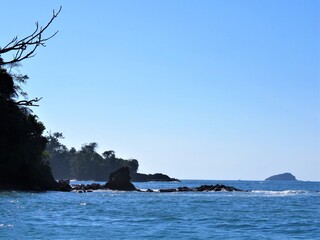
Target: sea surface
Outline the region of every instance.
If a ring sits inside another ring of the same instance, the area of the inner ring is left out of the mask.
[[[138,188],[145,189],[175,188],[180,186],[195,187],[205,184],[223,184],[246,190],[246,192],[185,192],[165,193],[102,191],[98,191],[87,193],[65,192],[46,192],[42,193],[9,191],[0,192],[0,239],[124,239],[320,239],[320,182],[306,182],[300,181],[292,182],[252,181],[185,180],[181,182],[162,182],[134,183]]]

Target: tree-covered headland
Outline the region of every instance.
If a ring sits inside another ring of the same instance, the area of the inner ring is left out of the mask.
[[[22,61],[33,57],[38,47],[45,46],[45,43],[56,34],[46,37],[45,32],[52,22],[60,13],[61,7],[58,12],[54,12],[49,22],[43,27],[36,23],[36,27],[34,32],[27,36],[22,38],[15,37],[6,45],[0,48],[0,189],[7,189],[40,190],[53,189],[57,188],[57,184],[51,172],[51,169],[44,156],[47,140],[43,135],[45,127],[43,123],[39,121],[37,116],[33,114],[30,107],[37,106],[37,102],[42,98],[36,98],[29,100],[26,93],[22,90],[22,85],[28,80],[28,76],[17,73],[14,69],[19,66]]]
[[[45,36],[46,31],[51,24],[61,11],[61,6],[58,12],[53,11],[53,15],[45,26],[40,26],[37,22],[34,32],[27,36],[22,38],[15,37],[9,43],[4,46],[0,46],[0,189],[35,190],[64,190],[63,182],[58,182],[54,179],[70,179],[87,180],[106,181],[110,173],[122,167],[128,167],[131,175],[137,181],[169,181],[176,180],[162,174],[143,174],[137,173],[139,162],[135,159],[123,159],[115,156],[115,152],[111,150],[103,152],[101,155],[96,152],[97,144],[93,143],[83,145],[79,151],[74,148],[69,149],[58,140],[64,137],[61,133],[55,133],[44,136],[45,126],[32,111],[32,107],[38,107],[41,98],[28,99],[28,95],[23,89],[23,85],[28,80],[28,76],[14,70],[20,66],[22,61],[32,58],[35,54],[38,47],[45,46],[47,41],[56,35],[57,32],[49,36]]]
[[[128,166],[131,173],[136,173],[138,168],[138,161],[133,159],[127,160],[115,157],[115,151],[106,151],[100,156],[96,151],[97,143],[86,144],[78,151],[72,148],[70,150],[59,142],[59,138],[63,138],[61,133],[48,134],[50,136],[44,136],[45,126],[32,111],[31,107],[37,107],[41,98],[28,99],[27,93],[23,91],[23,85],[28,80],[28,76],[16,73],[15,68],[19,67],[22,61],[32,58],[35,54],[38,47],[45,46],[46,42],[58,33],[49,36],[45,36],[46,31],[50,25],[59,14],[61,10],[61,6],[58,12],[53,11],[53,15],[45,26],[40,26],[37,22],[34,32],[27,36],[22,38],[15,37],[6,45],[0,48],[0,189],[44,190],[57,188],[57,183],[54,179],[69,179],[74,178],[87,180],[92,179],[104,181],[106,180],[110,172],[114,171],[123,166]]]
[[[87,180],[106,181],[110,173],[122,167],[129,167],[131,177],[138,172],[139,162],[135,159],[130,159],[128,160],[116,157],[115,152],[111,150],[105,151],[100,155],[96,151],[97,143],[84,144],[78,152],[75,148],[69,149],[58,140],[63,139],[63,134],[56,132],[47,136],[47,142],[46,153],[49,159],[53,174],[56,179],[70,179]]]

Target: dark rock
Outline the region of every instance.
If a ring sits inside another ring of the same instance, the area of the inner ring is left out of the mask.
[[[196,188],[196,191],[240,191],[242,190],[233,187],[222,185],[216,184],[218,185],[203,185],[199,187]]]
[[[274,175],[264,180],[269,181],[297,181],[296,177],[290,173],[284,173],[282,174]]]
[[[155,192],[151,189],[147,189],[146,193],[147,192]]]
[[[130,179],[134,182],[140,182],[157,181],[179,181],[178,179],[174,178],[172,178],[164,174],[160,173],[152,174],[148,174],[136,173],[132,175],[132,179]]]
[[[113,190],[133,191],[135,191],[137,190],[134,185],[130,182],[130,175],[129,168],[127,167],[122,167],[109,175],[109,179],[107,183],[106,183],[104,187]]]
[[[86,187],[86,185],[82,184],[78,184],[80,185],[75,185],[73,186],[73,190],[84,190]]]
[[[82,190],[90,192],[89,191],[89,189],[91,193],[93,189],[94,190],[97,190],[106,188],[104,187],[105,186],[97,183],[91,183],[93,184],[89,184],[85,185],[83,184],[75,185],[73,186],[73,190]]]
[[[177,189],[173,188],[167,189],[160,189],[160,192],[192,192],[196,191],[200,192],[215,191],[215,192],[222,191],[229,191],[227,192],[234,191],[243,191],[234,187],[222,185],[216,184],[218,185],[203,185],[199,187],[194,188],[182,187],[178,187]]]
[[[187,187],[179,187],[177,190],[180,192],[189,192],[194,190]]]
[[[163,192],[177,192],[177,189],[172,188],[170,189],[161,189],[158,191]]]
[[[68,180],[59,180],[57,183],[57,184],[56,190],[58,191],[69,192],[73,189],[72,188],[70,185],[70,181]]]
[[[91,183],[93,184],[89,184],[85,186],[85,189],[88,190],[97,190],[102,189],[105,187],[103,185],[96,183]]]

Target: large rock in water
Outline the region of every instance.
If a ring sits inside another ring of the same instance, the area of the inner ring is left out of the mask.
[[[296,177],[290,173],[282,173],[284,174],[280,174],[272,176],[264,180],[273,181],[297,181]]]
[[[137,190],[134,185],[130,182],[130,172],[128,167],[122,167],[109,175],[109,179],[107,183],[105,185],[106,188],[113,190],[131,191],[135,191]]]

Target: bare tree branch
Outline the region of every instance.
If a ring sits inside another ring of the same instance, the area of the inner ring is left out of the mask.
[[[9,101],[16,105],[20,106],[37,107],[40,105],[36,104],[35,103],[39,102],[42,98],[43,97],[39,98],[35,98],[30,100],[26,100],[16,101],[18,102],[10,100],[0,95],[0,101],[4,101],[8,102]]]
[[[17,105],[22,106],[40,106],[37,104],[33,104],[38,102],[43,98],[41,97],[42,98],[37,98],[30,100],[22,100],[14,103]]]
[[[6,61],[4,60],[0,61],[0,66],[19,62],[25,59],[33,57],[37,48],[41,46],[45,47],[45,42],[54,37],[58,32],[57,31],[49,37],[43,38],[43,34],[57,16],[58,16],[62,9],[61,5],[59,9],[56,13],[53,9],[53,14],[51,18],[47,24],[43,27],[39,27],[39,23],[37,22],[35,23],[36,27],[33,33],[19,40],[17,36],[12,39],[4,48],[0,48],[0,55],[10,52],[14,53],[13,59]]]

